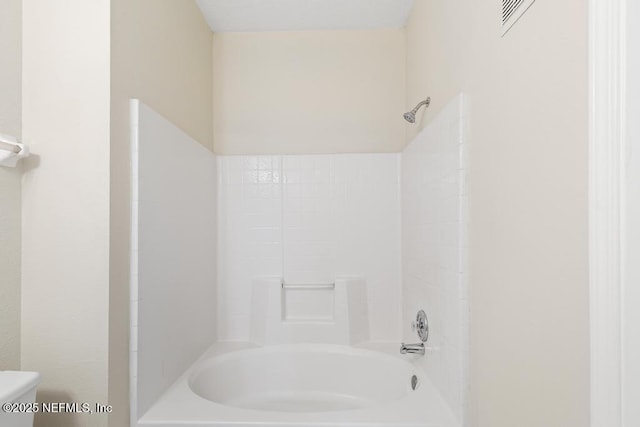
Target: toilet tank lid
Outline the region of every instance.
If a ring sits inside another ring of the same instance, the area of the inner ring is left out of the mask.
[[[36,388],[40,381],[40,375],[38,372],[18,371],[0,371],[0,403],[11,402],[35,388]]]

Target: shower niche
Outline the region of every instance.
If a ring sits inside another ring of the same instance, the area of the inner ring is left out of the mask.
[[[251,341],[261,345],[303,343],[353,344],[369,340],[369,323],[366,282],[361,278],[338,278],[332,283],[290,284],[278,277],[263,277],[254,279],[252,289],[251,312]]]

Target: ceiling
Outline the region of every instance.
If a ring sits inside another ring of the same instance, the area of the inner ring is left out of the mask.
[[[414,0],[196,0],[211,29],[215,32],[232,32],[316,30],[359,29],[400,28],[405,26]]]

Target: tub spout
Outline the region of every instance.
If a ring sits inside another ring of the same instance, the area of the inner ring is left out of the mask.
[[[406,353],[424,355],[425,353],[425,348],[424,343],[412,344],[407,344],[403,343],[401,344],[400,353],[403,354],[408,354]]]

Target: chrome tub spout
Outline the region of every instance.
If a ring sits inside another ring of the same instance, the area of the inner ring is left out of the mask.
[[[407,344],[403,343],[401,344],[400,353],[403,354],[417,354],[424,355],[425,353],[425,348],[424,343],[412,344]]]

